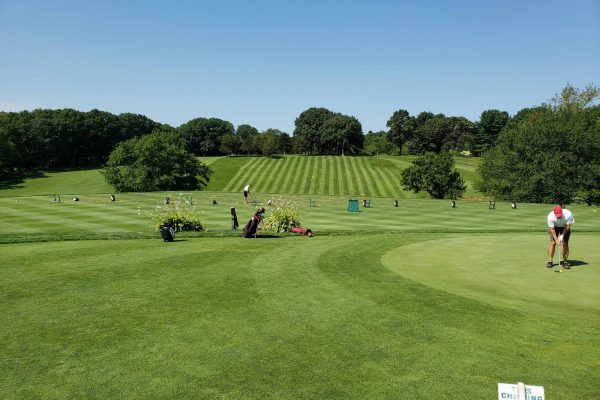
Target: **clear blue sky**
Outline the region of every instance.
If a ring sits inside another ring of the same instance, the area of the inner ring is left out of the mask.
[[[582,89],[590,82],[600,86],[600,0],[490,1],[297,0],[129,1],[100,0],[44,1],[0,0],[0,111],[14,111],[38,108],[72,108],[85,111],[95,108],[115,113],[133,112],[176,126],[196,117],[219,117],[238,125],[248,123],[262,130],[273,127],[292,134],[295,118],[308,107],[319,106],[359,118],[365,132],[386,129],[385,124],[394,111],[403,108],[415,115],[423,111],[461,116],[477,121],[483,110],[495,108],[514,114],[520,109],[542,103],[561,90],[567,82]]]

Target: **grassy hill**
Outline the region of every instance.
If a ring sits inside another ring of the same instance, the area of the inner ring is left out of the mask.
[[[41,172],[5,182],[0,182],[0,197],[61,194],[64,195],[77,195],[91,193],[113,193],[112,187],[107,184],[99,169],[93,169],[91,170],[80,170],[57,172]]]
[[[210,165],[215,171],[207,190],[230,192],[240,192],[247,183],[251,184],[251,192],[293,194],[401,198],[425,197],[424,194],[415,195],[402,189],[400,182],[400,173],[415,158],[410,156],[394,157],[365,157],[313,156],[288,155],[274,158],[260,157],[223,157]],[[477,177],[475,171],[478,160],[461,161],[456,167],[466,180],[469,188],[467,196],[477,195],[472,186]]]
[[[247,183],[251,183],[251,192],[256,193],[346,196],[395,198],[426,198],[426,193],[416,194],[404,191],[400,184],[400,173],[415,158],[411,156],[391,157],[384,156],[362,157],[316,156],[288,155],[273,158],[263,157],[204,157],[199,159],[212,168],[213,174],[206,191],[232,192],[239,193]],[[99,169],[73,171],[39,173],[21,179],[0,183],[0,197],[61,194],[70,196],[103,193],[112,193],[113,189],[106,183]],[[471,159],[457,158],[456,167],[466,181],[469,188],[464,198],[481,198],[481,194],[473,190],[473,184],[478,178],[475,171],[479,159]]]

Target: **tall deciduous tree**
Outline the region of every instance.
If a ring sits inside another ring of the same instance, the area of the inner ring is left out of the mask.
[[[247,153],[247,155],[254,154],[258,153],[260,150],[258,146],[258,139],[259,134],[258,130],[254,127],[247,124],[243,124],[239,125],[236,131],[236,135],[239,139],[240,143],[240,151]]]
[[[408,111],[402,109],[393,113],[393,114],[387,122],[386,125],[389,129],[387,139],[401,150],[404,144],[413,137],[415,126],[414,118],[411,117]]]
[[[196,118],[180,126],[178,129],[187,143],[189,151],[198,156],[214,155],[218,155],[220,143],[223,136],[229,134],[234,135],[234,127],[230,122],[216,118]]]
[[[364,144],[364,137],[362,133],[362,127],[359,121],[355,117],[337,114],[325,121],[322,128],[321,135],[321,150],[327,154],[337,154],[343,156],[347,154],[357,154]]]
[[[153,134],[131,139],[120,143],[111,154],[103,173],[107,182],[120,192],[133,192],[167,190],[195,190],[204,188],[210,179],[211,170],[186,150],[186,143],[177,132],[167,131],[158,131]]]
[[[289,138],[288,134],[284,132],[277,129],[270,128],[260,134],[259,143],[262,155],[271,156],[278,153],[284,153],[286,145],[287,138]]]
[[[302,138],[296,141],[297,145],[303,146],[299,150],[308,154],[321,154],[320,148],[322,129],[327,120],[336,114],[325,108],[320,108],[314,107],[308,109],[301,113],[295,121],[295,129],[293,133],[294,137]]]
[[[471,150],[474,135],[476,131],[476,125],[464,117],[446,117],[442,115],[438,115],[432,118],[426,119],[424,123],[414,132],[412,139],[408,142],[408,146],[411,153],[416,154],[423,154],[427,152],[432,152],[439,153],[443,151],[454,151]]]
[[[16,166],[18,158],[18,154],[15,146],[10,140],[7,133],[0,127],[0,177],[7,176],[11,173],[13,168]],[[2,118],[2,113],[0,113],[0,118]]]
[[[592,104],[591,103],[600,95],[600,89],[593,84],[589,84],[585,89],[578,89],[567,83],[567,84],[563,89],[560,94],[555,94],[547,105],[555,111],[574,113],[581,111]]]
[[[4,130],[13,144],[19,156],[19,166],[25,168],[42,168],[46,169],[70,167],[97,166],[105,162],[109,154],[120,141],[136,136],[146,135],[161,125],[144,116],[133,114],[122,114],[118,116],[107,112],[96,110],[85,112],[69,109],[48,110],[44,109],[30,111],[24,111],[17,113],[4,113],[4,118],[0,118],[0,128]]]
[[[408,142],[408,146],[411,153],[416,154],[423,154],[427,152],[432,152],[437,153],[441,152],[444,144],[444,140],[452,133],[452,127],[449,120],[445,117],[435,117],[425,121],[414,133],[413,138]]]
[[[466,186],[464,180],[454,168],[454,161],[450,153],[446,152],[440,154],[428,153],[413,160],[412,165],[402,171],[401,182],[405,190],[411,190],[418,194],[421,191],[425,191],[431,196],[437,199],[448,198],[457,198],[462,196],[466,190]]]
[[[494,109],[484,111],[481,115],[477,131],[474,135],[473,151],[475,155],[480,155],[488,149],[494,146],[500,133],[509,120],[509,116],[507,112]]]
[[[537,202],[570,202],[576,197],[582,197],[590,204],[599,202],[598,189],[600,182],[600,106],[589,106],[589,100],[584,108],[560,103],[521,111],[508,123],[500,136],[496,147],[485,154],[478,170],[482,179],[478,189],[501,199]],[[566,96],[566,102],[571,102],[572,96]]]
[[[220,153],[228,155],[235,154],[239,153],[241,147],[240,142],[240,138],[236,135],[226,134],[221,137],[221,142],[219,148]]]
[[[367,153],[375,155],[382,154],[396,155],[400,154],[399,149],[387,140],[387,132],[383,131],[374,132],[370,131],[365,135],[364,144],[364,148]]]

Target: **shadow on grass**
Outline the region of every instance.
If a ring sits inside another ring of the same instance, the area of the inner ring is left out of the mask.
[[[255,238],[260,239],[264,239],[262,238],[271,239],[279,239],[285,237],[280,235],[262,234],[260,234]]]
[[[573,260],[569,259],[568,262],[571,267],[578,266],[582,266],[589,265],[587,262],[579,260]]]
[[[18,175],[20,176],[14,177],[14,176],[4,181],[0,181],[0,190],[9,189],[19,189],[23,188],[23,184],[25,183],[25,179],[38,178],[49,178],[45,173],[38,171],[34,171],[36,172],[25,173]]]

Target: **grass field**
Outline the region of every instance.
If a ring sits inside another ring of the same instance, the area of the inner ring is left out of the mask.
[[[425,198],[425,193],[415,194],[403,190],[400,184],[400,171],[409,166],[414,156],[390,157],[348,157],[318,156],[310,157],[294,155],[271,157],[203,157],[199,159],[210,167],[214,171],[206,191],[232,192],[241,193],[243,187],[248,183],[252,184],[251,191],[256,193],[321,195],[332,196],[356,196],[402,198]],[[25,178],[8,182],[0,183],[0,197],[61,194],[70,196],[88,194],[111,193],[112,189],[105,181],[99,169],[59,172],[41,172]],[[480,160],[457,158],[457,168],[467,183],[468,189],[465,198],[482,198],[481,194],[473,190],[473,184],[477,179],[475,170]]]
[[[310,157],[294,155],[288,155],[275,158],[257,157],[223,157],[211,166],[218,172],[207,188],[213,191],[240,192],[247,183],[251,183],[251,191],[265,193],[346,196],[358,196],[398,198],[424,198],[423,194],[416,195],[402,190],[400,183],[400,171],[408,166],[414,157],[410,156],[394,157],[348,157],[318,156]],[[469,188],[467,196],[475,195],[472,185],[476,178],[475,171],[477,160],[464,160],[458,159],[462,163],[456,167],[466,180]]]
[[[0,189],[0,305],[0,399],[107,399],[187,398],[192,399],[447,399],[497,398],[497,382],[543,385],[548,399],[597,399],[600,392],[600,291],[600,218],[596,207],[571,205],[576,220],[571,246],[572,269],[559,274],[545,268],[547,241],[545,218],[550,205],[519,203],[517,211],[501,201],[490,211],[487,201],[459,200],[456,210],[447,201],[399,197],[401,207],[395,208],[391,197],[355,196],[370,199],[373,206],[352,214],[346,211],[349,195],[282,194],[301,205],[301,221],[317,233],[314,238],[283,234],[249,240],[229,231],[229,207],[236,207],[243,224],[254,208],[243,204],[239,188],[227,187],[247,164],[256,160],[239,157],[227,171],[218,169],[224,158],[210,160],[222,189],[189,194],[200,209],[209,232],[179,235],[174,243],[163,243],[149,225],[147,214],[170,193],[117,194],[117,202],[110,202],[107,191],[96,191],[93,179],[75,180],[76,174],[26,180],[17,187]],[[80,202],[53,203],[51,195],[33,195],[38,190],[54,194],[53,178],[67,187],[76,187]],[[371,159],[372,169],[400,167],[405,159]],[[262,206],[271,195],[266,189],[255,196]],[[276,178],[255,184],[279,188]],[[316,200],[316,207],[309,207],[309,198]],[[287,184],[304,179],[293,176]]]

